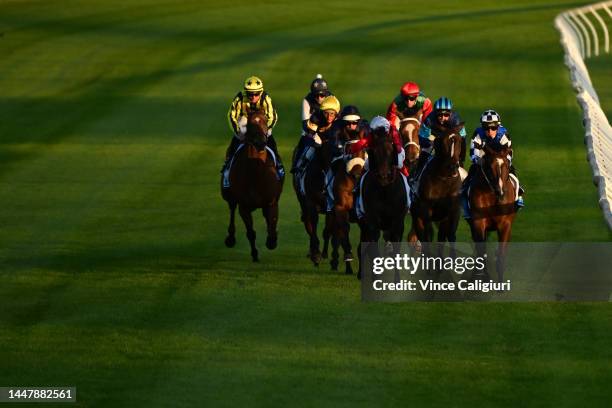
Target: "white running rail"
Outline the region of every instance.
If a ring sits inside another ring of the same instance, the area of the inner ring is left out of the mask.
[[[583,110],[584,115],[585,141],[587,148],[587,158],[593,170],[593,180],[599,191],[599,203],[609,228],[612,229],[612,129],[600,105],[597,94],[592,84],[584,59],[594,56],[598,56],[601,52],[610,53],[610,36],[608,26],[612,27],[612,1],[606,1],[583,7],[572,9],[558,15],[555,19],[555,26],[561,34],[561,43],[565,52],[565,63],[569,69],[573,86],[577,94],[577,99]]]

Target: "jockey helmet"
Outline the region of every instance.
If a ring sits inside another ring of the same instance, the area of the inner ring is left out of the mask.
[[[244,85],[244,90],[247,92],[262,92],[264,88],[263,87],[263,81],[259,78],[256,76],[250,76],[245,80]]]
[[[437,110],[449,110],[447,111],[453,110],[453,104],[451,100],[449,98],[445,97],[440,97],[442,98],[437,99],[434,104],[434,109]]]
[[[323,111],[331,110],[338,114],[340,110],[340,103],[336,97],[332,95],[331,95],[324,98],[321,103],[320,108]]]
[[[357,107],[352,105],[346,105],[342,110],[340,116],[343,121],[350,122],[355,122],[361,119],[361,117],[359,111]]]
[[[388,133],[390,129],[390,123],[385,117],[379,116],[375,116],[372,120],[370,124],[371,129],[375,130],[376,129],[383,127],[384,128],[386,133]]]
[[[316,94],[319,93],[327,95],[329,94],[328,84],[327,83],[323,78],[321,74],[317,74],[316,78],[312,81],[310,88],[312,94]]]
[[[413,96],[418,96],[420,91],[419,87],[416,83],[412,82],[406,82],[401,88],[401,93],[404,97]]]
[[[485,111],[481,114],[480,120],[481,124],[493,123],[498,124],[502,121],[500,115],[494,110],[490,109]]]

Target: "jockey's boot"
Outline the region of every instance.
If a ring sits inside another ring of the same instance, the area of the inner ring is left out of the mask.
[[[517,210],[519,210],[525,206],[523,196],[525,192],[524,188],[519,183],[518,197],[515,203],[516,204]],[[516,177],[514,178],[518,181],[515,167],[511,163],[510,168],[510,173]]]
[[[273,136],[271,134],[267,139],[267,146],[271,148],[275,156],[276,160],[276,168],[279,179],[283,179],[285,175],[285,170],[283,165],[281,159],[280,155],[277,149],[277,145]]]
[[[418,178],[425,165],[427,163],[431,156],[431,154],[424,151],[423,150],[420,154],[418,161],[416,174],[414,175]]]
[[[519,210],[525,206],[524,200],[523,196],[525,192],[522,186],[519,186],[518,197],[517,201],[516,202],[517,210]]]
[[[303,151],[299,158],[296,162],[295,167],[292,172],[298,175],[301,175],[308,165],[314,156],[315,152],[315,146],[306,146]]]
[[[471,213],[469,206],[468,188],[462,188],[462,190],[460,194],[460,199],[463,211],[463,216],[465,220],[469,222],[472,218]]]
[[[229,169],[230,171],[229,165],[237,149],[240,144],[240,140],[233,136],[231,142],[226,151],[225,161],[222,167],[221,172],[223,175],[223,188],[229,188]]]

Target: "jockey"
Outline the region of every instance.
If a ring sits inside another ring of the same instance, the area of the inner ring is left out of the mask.
[[[325,97],[332,95],[332,94],[329,90],[327,82],[323,78],[321,74],[317,74],[315,79],[312,82],[310,86],[310,91],[304,98],[302,104],[302,126],[303,128],[302,135],[308,133],[307,123],[313,113],[320,109],[321,103]]]
[[[340,113],[339,119],[334,122],[329,132],[329,137],[327,141],[330,145],[331,157],[331,161],[330,166],[326,173],[327,211],[332,211],[334,202],[333,193],[333,180],[339,162],[344,167],[346,161],[346,166],[352,167],[356,164],[364,165],[364,160],[360,159],[352,159],[352,155],[350,151],[347,152],[347,148],[358,141],[360,137],[360,133],[365,133],[369,131],[368,121],[361,118],[360,112],[356,106],[350,105],[346,105]]]
[[[296,156],[295,167],[290,171],[300,174],[304,171],[314,156],[316,149],[322,146],[323,142],[327,141],[330,135],[332,126],[336,120],[340,111],[340,103],[335,96],[329,95],[323,99],[319,109],[313,113],[306,122],[306,132],[301,138]]]
[[[268,129],[267,146],[271,148],[276,158],[277,168],[277,173],[280,178],[284,177],[284,169],[278,152],[276,143],[272,135],[272,130],[277,121],[277,114],[273,106],[271,97],[265,92],[262,80],[255,76],[249,76],[244,83],[244,90],[238,93],[233,100],[228,113],[228,118],[230,127],[234,135],[226,152],[225,162],[222,169],[224,176],[224,187],[230,187],[227,181],[229,172],[229,163],[238,147],[244,140],[246,132],[246,124],[249,113],[256,111],[261,111],[266,115]]]
[[[335,122],[330,131],[330,136],[328,141],[331,145],[332,159],[332,163],[338,159],[343,158],[346,152],[345,148],[347,141],[357,141],[359,138],[359,133],[366,131],[369,129],[367,120],[361,118],[360,113],[357,107],[352,105],[347,105],[342,110],[340,114],[340,120]]]
[[[460,166],[463,167],[466,151],[466,131],[458,114],[454,109],[452,101],[446,97],[442,97],[435,101],[433,113],[428,115],[422,124],[419,130],[419,140],[421,151],[418,167],[420,172],[423,168],[424,164],[430,159],[433,148],[433,142],[437,136],[436,131],[441,128],[445,128],[449,129],[461,126],[459,133],[462,139],[461,153],[460,158]]]
[[[480,119],[481,126],[474,131],[471,142],[470,153],[472,164],[467,177],[464,181],[462,191],[462,200],[464,211],[464,218],[469,219],[471,216],[468,206],[468,188],[474,176],[474,174],[481,164],[482,159],[485,153],[484,147],[489,145],[494,151],[499,151],[504,148],[511,148],[507,157],[510,163],[510,170],[511,176],[519,187],[519,194],[516,203],[518,208],[524,207],[524,201],[522,195],[525,192],[519,184],[512,161],[513,154],[511,138],[507,130],[501,123],[501,117],[495,110],[489,109],[482,113]]]
[[[404,166],[405,152],[403,148],[399,134],[396,128],[392,126],[388,120],[381,116],[375,116],[370,123],[370,128],[373,130],[380,128],[384,128],[386,134],[390,137],[397,152],[396,165],[406,177],[408,174],[408,169]],[[367,148],[372,142],[372,135],[370,131],[366,136],[351,146],[351,151],[353,154],[357,153],[361,150]]]
[[[401,88],[399,93],[388,107],[386,117],[393,126],[399,131],[400,125],[400,120],[405,118],[414,117],[421,120],[427,117],[432,112],[432,104],[430,99],[426,97],[417,84],[413,82],[406,82]]]

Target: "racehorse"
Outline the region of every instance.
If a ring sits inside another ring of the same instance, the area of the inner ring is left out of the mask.
[[[470,223],[472,238],[476,245],[477,256],[483,256],[486,251],[486,242],[489,231],[496,231],[498,236],[498,248],[496,260],[496,268],[499,281],[503,282],[504,262],[511,234],[512,224],[516,215],[515,197],[518,186],[513,185],[510,176],[510,163],[508,157],[511,148],[506,147],[497,151],[485,145],[485,151],[480,168],[475,174],[473,181],[469,187],[468,195],[472,218]],[[474,277],[489,279],[486,269],[480,274]]]
[[[253,227],[252,212],[256,209],[261,208],[267,224],[267,232],[266,247],[271,250],[277,247],[278,204],[283,185],[283,179],[278,177],[272,151],[266,147],[267,131],[267,120],[264,114],[258,111],[249,114],[244,142],[237,150],[230,164],[229,180],[230,184],[229,188],[223,189],[223,179],[221,183],[222,198],[227,201],[230,211],[230,220],[225,245],[229,247],[234,247],[236,241],[235,236],[235,210],[237,206],[246,228],[246,234],[251,247],[251,254],[253,262],[259,261],[258,252],[255,244],[256,233]]]
[[[400,127],[399,131],[404,149],[406,153],[405,158],[405,165],[408,169],[410,178],[415,177],[420,153],[419,132],[421,122],[416,115],[413,117],[408,117],[400,120]],[[410,243],[414,244],[415,248],[418,248],[418,238],[413,226],[411,226],[407,239]],[[416,113],[420,115],[420,111]]]
[[[421,123],[417,117],[409,117],[400,120],[400,127],[399,131],[404,149],[406,153],[405,158],[405,164],[411,175],[415,169],[418,162],[420,151],[419,137],[418,136]]]
[[[330,232],[327,226],[328,222],[326,220],[323,232],[324,246],[322,254],[320,250],[320,242],[317,231],[319,214],[324,214],[328,216],[326,209],[327,204],[325,188],[326,184],[325,175],[331,155],[328,143],[324,143],[317,148],[312,159],[303,171],[303,174],[293,173],[293,185],[301,210],[301,219],[304,224],[305,229],[309,237],[309,249],[308,256],[316,267],[318,266],[322,258],[327,258],[327,254],[330,236]],[[295,165],[300,147],[299,144],[294,151],[293,156],[293,166],[295,169]],[[303,183],[303,188],[304,194],[301,193],[300,183]]]
[[[434,142],[435,155],[425,164],[418,182],[417,193],[411,207],[412,224],[423,247],[423,253],[430,254],[430,246],[433,241],[433,222],[438,225],[438,255],[442,257],[443,247],[443,242],[450,241],[450,256],[456,256],[455,250],[456,232],[460,216],[460,198],[461,180],[459,170],[459,164],[462,140],[459,131],[461,125],[454,128],[437,127],[436,132],[437,136]]]
[[[361,248],[363,243],[372,242],[378,242],[380,235],[384,231],[385,239],[396,244],[401,241],[404,229],[404,220],[409,206],[408,189],[407,181],[403,177],[395,163],[397,153],[391,139],[382,127],[372,131],[372,143],[368,149],[369,170],[361,177],[360,184],[359,223],[360,228],[359,261],[359,271],[357,277],[361,279],[363,275],[363,266]]]
[[[330,222],[327,229],[331,232],[332,254],[330,262],[332,270],[337,270],[339,261],[338,246],[341,245],[344,253],[345,269],[345,274],[353,274],[351,263],[353,257],[349,234],[350,230],[350,221],[355,222],[356,218],[354,214],[354,199],[353,192],[356,184],[362,172],[365,162],[367,156],[365,150],[361,150],[358,154],[349,154],[350,146],[359,140],[363,136],[364,128],[359,134],[357,139],[346,141],[344,147],[345,151],[344,155],[333,160],[330,169],[333,175],[332,189],[333,193],[333,207],[331,212],[326,221]]]

